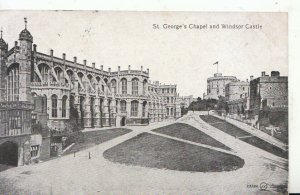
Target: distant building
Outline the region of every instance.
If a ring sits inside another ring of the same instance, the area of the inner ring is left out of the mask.
[[[221,96],[225,97],[225,85],[231,82],[237,81],[237,78],[234,76],[222,76],[222,73],[215,73],[214,76],[207,79],[207,95],[203,94],[203,99],[218,99],[220,95]]]
[[[182,108],[188,108],[191,103],[196,99],[192,97],[194,96],[192,95],[188,95],[190,96],[183,96],[179,97],[181,98],[181,103],[180,103]]]
[[[169,84],[170,85],[162,84],[161,84],[157,81],[155,81],[152,85],[153,88],[155,93],[160,97],[162,98],[162,101],[164,105],[165,114],[165,118],[170,119],[172,119],[177,118],[181,116],[180,111],[180,102],[178,102],[177,87],[177,85],[173,84],[175,85]]]
[[[249,104],[250,106],[248,112],[250,118],[254,119],[255,125],[259,128],[263,128],[269,126],[269,125],[278,126],[284,129],[287,129],[288,121],[288,76],[280,76],[280,73],[277,71],[272,71],[271,76],[267,75],[263,71],[261,77],[259,77],[250,81],[250,100]]]
[[[247,105],[247,101],[249,98],[250,88],[250,84],[247,79],[247,81],[236,81],[226,84],[225,89],[225,98],[228,104],[228,110],[229,114],[244,114],[247,109],[248,109],[249,105]]]

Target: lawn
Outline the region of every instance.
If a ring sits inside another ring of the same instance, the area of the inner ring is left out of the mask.
[[[223,120],[222,120],[210,115],[200,115],[200,118],[211,125],[220,130],[226,133],[235,137],[247,136],[251,135],[251,134],[235,126],[230,124]],[[251,136],[253,137],[241,138],[239,139],[243,141],[257,147],[273,154],[280,157],[288,159],[288,152],[283,150],[282,149],[267,142],[255,136]]]
[[[132,131],[131,130],[123,128],[117,128],[113,129],[103,130],[96,131],[84,132],[82,141],[79,143],[77,143],[64,153],[64,155],[65,155],[80,151],[91,147],[102,143],[112,139],[128,133]]]
[[[152,131],[174,137],[190,141],[207,145],[227,150],[230,150],[230,148],[218,141],[201,131],[187,124],[181,123],[176,123],[174,124],[173,124],[156,129],[152,130]]]
[[[200,115],[200,118],[204,121],[217,128],[221,130],[226,133],[235,137],[250,136],[251,134],[229,123],[225,122],[225,121],[218,118],[214,117],[210,115]]]
[[[186,143],[152,134],[148,133],[143,133],[116,146],[105,151],[103,155],[107,159],[113,162],[122,163],[122,164],[139,166],[163,169],[196,172],[211,172],[232,171],[241,168],[244,164],[244,160],[236,156],[210,149]]]

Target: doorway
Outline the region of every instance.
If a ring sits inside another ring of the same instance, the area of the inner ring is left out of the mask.
[[[0,164],[10,165],[13,166],[17,166],[18,164],[18,145],[15,143],[8,141],[0,145]]]
[[[121,126],[125,126],[126,124],[126,117],[122,117],[120,124]]]

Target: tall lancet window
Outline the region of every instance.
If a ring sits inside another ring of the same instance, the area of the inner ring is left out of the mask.
[[[10,101],[19,101],[19,64],[12,64],[8,71],[7,89],[7,100]]]
[[[65,118],[66,118],[66,111],[67,109],[66,110],[67,104],[66,106],[67,102],[67,98],[69,98],[67,96],[63,96],[62,103],[62,117]]]
[[[135,77],[132,81],[132,95],[138,95],[138,84],[139,80],[136,78]]]
[[[57,102],[57,97],[55,94],[51,96],[52,104],[52,117],[57,117],[57,105],[58,107]]]
[[[116,81],[114,78],[111,82],[111,92],[114,94],[116,94]]]
[[[131,102],[131,116],[138,116],[138,106],[139,102],[135,100]]]
[[[147,89],[147,80],[144,80],[143,83],[143,95],[146,95]]]
[[[122,90],[122,94],[127,94],[127,81],[124,77],[121,81]]]

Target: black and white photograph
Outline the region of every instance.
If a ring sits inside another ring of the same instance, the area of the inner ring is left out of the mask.
[[[129,11],[71,10],[67,11],[49,10],[0,10],[0,177],[0,194],[73,194],[229,194],[288,194],[289,176],[289,93],[288,12],[231,12]]]

